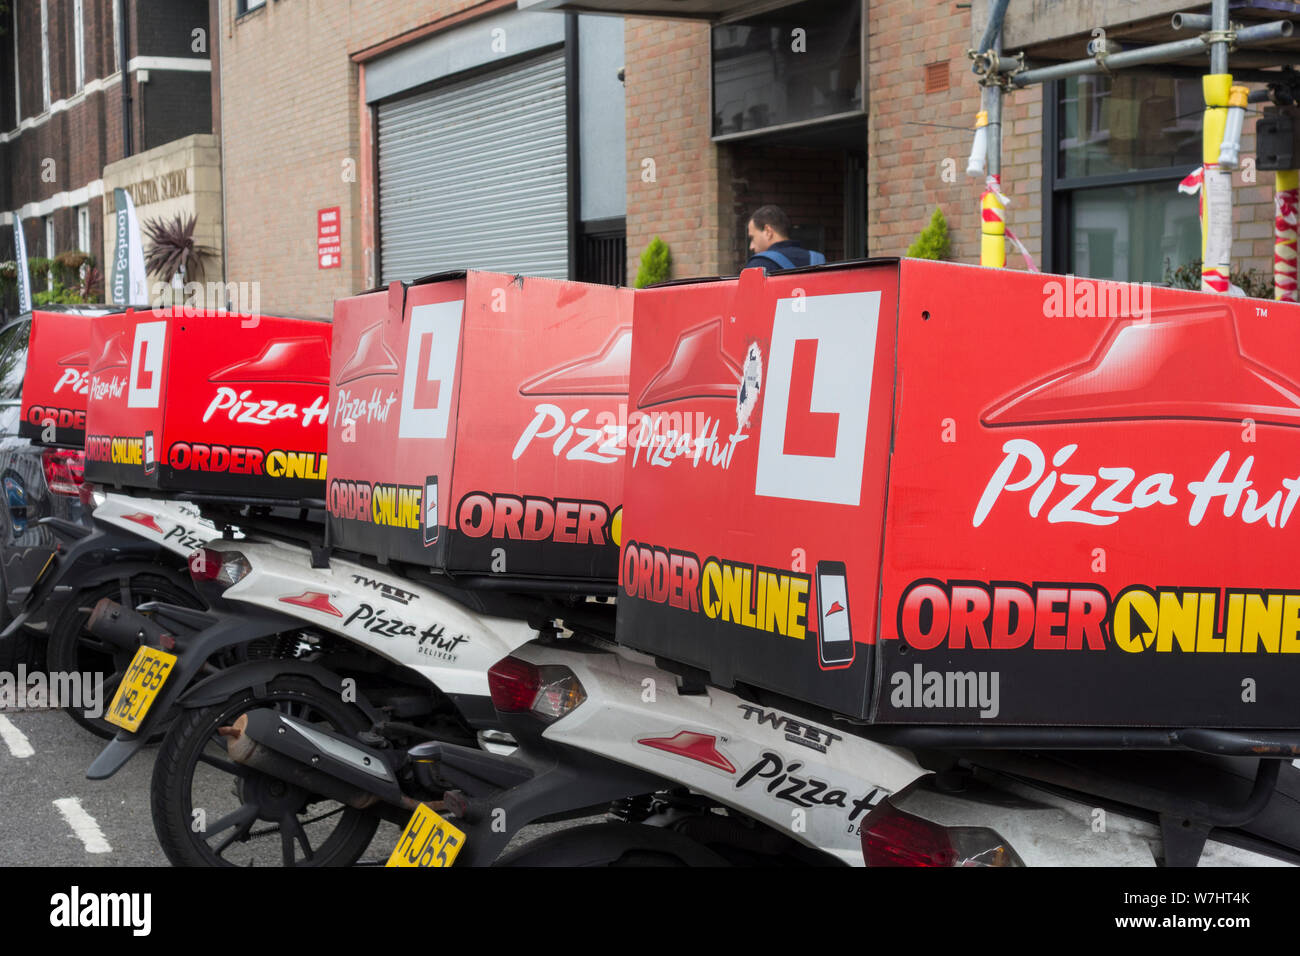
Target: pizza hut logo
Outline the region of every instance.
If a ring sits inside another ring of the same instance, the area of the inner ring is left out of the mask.
[[[1247,418],[1261,424],[1300,427],[1300,386],[1243,353],[1232,312],[1223,306],[1165,311],[1148,321],[1121,320],[1114,324],[1089,358],[1055,372],[994,402],[980,417],[987,427],[1022,426],[1126,420],[1201,420],[1239,423]]]

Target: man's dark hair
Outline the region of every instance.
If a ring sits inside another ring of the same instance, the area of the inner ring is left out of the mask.
[[[792,231],[792,224],[786,213],[779,207],[775,205],[764,205],[755,211],[751,218],[759,232],[770,225],[777,234],[788,238]]]

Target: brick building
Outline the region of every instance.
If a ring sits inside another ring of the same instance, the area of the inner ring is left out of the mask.
[[[219,162],[213,135],[211,64],[206,48],[211,27],[207,0],[13,0],[0,28],[0,232],[0,259],[13,259],[12,215],[17,209],[23,217],[28,255],[45,258],[73,250],[91,253],[102,272],[112,250],[103,222],[113,212],[112,189],[116,184],[131,189],[142,219],[172,208],[195,209],[195,192],[205,192],[198,235],[205,244],[220,246]],[[192,149],[174,170],[169,145],[189,137],[200,137],[192,146],[210,149],[194,168]],[[136,166],[152,171],[152,177],[135,176]],[[212,169],[218,170],[216,188],[212,188]]]
[[[640,254],[656,235],[669,243],[677,276],[735,273],[746,257],[745,222],[755,206],[773,201],[788,209],[802,238],[835,259],[902,254],[939,206],[950,224],[953,259],[978,261],[980,182],[963,175],[980,94],[966,56],[987,16],[986,2],[833,0],[758,3],[741,0],[425,0],[409,3],[356,0],[344,9],[307,0],[218,0],[229,280],[261,279],[264,307],[327,315],[335,296],[452,267],[473,266],[610,281],[633,276]],[[1006,99],[1002,156],[1009,224],[1038,263],[1056,271],[1152,281],[1199,254],[1195,200],[1177,194],[1177,181],[1199,163],[1199,65],[1066,80],[1017,91]],[[1006,43],[1042,63],[1080,57],[1093,25],[1145,43],[1171,39],[1165,3],[1052,4],[1050,10],[1012,1]],[[1268,270],[1271,261],[1272,177],[1237,174],[1235,264]],[[339,208],[341,262],[323,264],[317,253],[319,216]],[[1253,116],[1247,122],[1242,152],[1253,150]],[[1024,267],[1014,250],[1008,266]]]

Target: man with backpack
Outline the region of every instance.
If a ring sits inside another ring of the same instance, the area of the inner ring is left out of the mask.
[[[746,263],[745,268],[759,267],[768,272],[824,263],[826,258],[821,252],[807,250],[797,242],[790,239],[791,221],[784,211],[775,205],[765,205],[756,210],[747,225],[752,255]]]

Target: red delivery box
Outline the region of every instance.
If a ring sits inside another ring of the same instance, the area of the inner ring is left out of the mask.
[[[89,315],[72,312],[35,310],[27,335],[26,364],[22,382],[21,420],[19,424],[19,434],[37,444],[80,447],[84,444],[92,326],[95,320]]]
[[[1300,728],[1300,597],[1289,559],[1300,539],[1300,305],[905,259],[770,275],[750,269],[738,279],[671,285],[637,293],[629,403],[641,426],[629,431],[618,613],[619,641],[706,669],[722,684],[749,683],[877,723]]]
[[[331,468],[327,501],[332,541],[339,547],[456,572],[614,582],[616,568],[627,422],[627,379],[631,340],[631,289],[471,271],[446,275],[336,301],[329,447]]]
[[[91,342],[90,393],[87,416],[86,479],[101,484],[224,495],[295,500],[324,498],[331,328],[327,321],[259,315],[249,316],[179,307],[126,313],[96,319]]]

